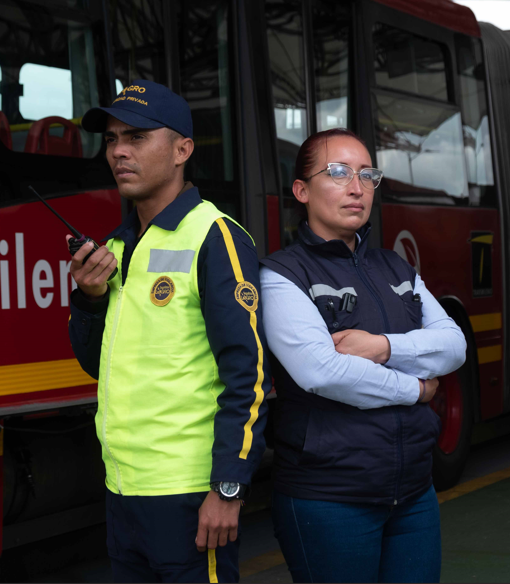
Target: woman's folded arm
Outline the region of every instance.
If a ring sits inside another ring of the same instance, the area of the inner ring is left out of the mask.
[[[422,322],[423,328],[414,330],[404,334],[387,334],[391,349],[391,356],[385,365],[421,379],[429,379],[447,374],[457,369],[464,363],[466,356],[466,340],[460,328],[447,314],[440,304],[427,289],[421,277],[417,274],[413,293],[421,295],[423,317]]]
[[[363,409],[377,408],[393,405],[413,405],[419,397],[419,381],[416,377],[401,371],[376,364],[367,359],[338,353],[324,321],[314,303],[293,283],[265,266],[261,271],[262,306],[264,326],[269,347],[281,364],[301,388],[309,392]]]

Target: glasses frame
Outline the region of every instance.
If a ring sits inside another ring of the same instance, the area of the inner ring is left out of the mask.
[[[339,163],[333,162],[335,163],[328,163],[327,168],[324,169],[305,179],[306,183],[314,177],[324,172],[328,172],[328,175],[331,176],[331,165],[340,165],[348,168],[352,171],[353,175],[347,183],[337,186],[348,186],[353,179],[355,175],[358,175],[359,180],[362,185],[367,189],[374,190],[379,187],[382,180],[384,176],[383,172],[379,169],[372,167],[368,168],[364,168],[358,172],[353,169],[348,164]],[[362,179],[361,180],[360,174],[367,170],[375,170],[381,173],[381,178],[377,186],[373,187],[368,187]],[[337,184],[333,177],[331,177],[333,181]]]

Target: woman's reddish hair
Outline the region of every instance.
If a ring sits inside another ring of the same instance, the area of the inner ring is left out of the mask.
[[[360,137],[350,130],[345,128],[336,128],[319,132],[310,136],[304,141],[299,150],[296,161],[295,170],[295,179],[300,180],[306,180],[310,178],[311,172],[317,161],[317,156],[322,144],[326,144],[326,148],[329,139],[337,137],[347,137],[354,138],[366,148],[366,144]]]

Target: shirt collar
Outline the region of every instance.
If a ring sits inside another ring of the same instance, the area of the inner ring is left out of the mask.
[[[151,220],[149,225],[154,225],[168,231],[175,231],[180,223],[187,215],[192,210],[202,202],[198,189],[188,182],[185,186],[180,195]],[[117,237],[122,238],[122,234],[126,231],[135,229],[139,224],[137,209],[135,207],[121,224],[101,241],[105,241]]]
[[[332,240],[326,241],[312,231],[307,222],[303,221],[298,225],[298,231],[299,239],[310,249],[314,251],[333,254],[342,257],[352,257],[353,253],[343,240]],[[363,256],[365,251],[368,237],[371,230],[371,224],[368,222],[356,232],[357,238],[357,244],[354,252],[359,256]]]

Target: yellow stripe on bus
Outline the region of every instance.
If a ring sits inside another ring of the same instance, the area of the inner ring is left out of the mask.
[[[4,395],[28,393],[93,384],[98,383],[82,370],[76,358],[75,359],[61,360],[15,365],[0,366],[0,395]]]
[[[474,333],[500,329],[502,328],[502,313],[491,313],[489,314],[485,314],[470,316],[470,320],[472,327]]]
[[[470,238],[470,242],[477,243],[489,244],[492,245],[494,236],[491,234],[485,234],[487,235],[483,235],[475,237],[471,239]]]
[[[262,387],[262,383],[264,378],[263,367],[263,350],[257,330],[257,321],[256,312],[250,312],[250,325],[253,331],[257,346],[258,357],[257,368],[257,379],[254,387],[255,399],[250,408],[250,416],[244,427],[244,434],[243,445],[239,457],[246,460],[252,445],[253,437],[252,428],[258,417],[258,411],[264,397]],[[243,282],[244,278],[232,236],[223,219],[221,217],[217,222],[223,235],[227,250],[232,266],[237,283]]]
[[[500,361],[502,358],[502,344],[493,346],[478,348],[478,361],[480,365]]]

